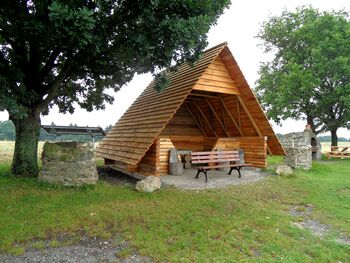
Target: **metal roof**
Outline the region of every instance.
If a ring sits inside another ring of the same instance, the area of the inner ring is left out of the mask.
[[[100,136],[105,136],[105,134],[104,130],[100,127],[91,127],[85,126],[87,127],[77,126],[66,126],[46,125],[42,125],[41,127],[47,132],[51,134],[60,135],[68,134],[77,135],[90,135],[91,137]]]

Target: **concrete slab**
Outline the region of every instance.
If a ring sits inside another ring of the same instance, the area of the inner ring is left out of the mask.
[[[238,173],[234,170],[231,175],[227,175],[227,171],[223,171],[213,170],[208,171],[208,183],[205,182],[205,177],[202,172],[197,180],[195,176],[197,172],[197,169],[184,169],[184,174],[180,176],[175,176],[171,175],[161,176],[162,183],[166,186],[174,186],[179,189],[198,190],[221,188],[226,187],[230,185],[237,185],[250,183],[259,181],[264,179],[267,175],[266,173],[257,168],[246,167],[241,170],[242,176],[241,178],[238,178]]]

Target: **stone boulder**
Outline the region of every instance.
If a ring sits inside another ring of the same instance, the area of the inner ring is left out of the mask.
[[[42,167],[38,177],[38,180],[51,183],[69,186],[74,186],[91,185],[96,184],[98,177],[94,154],[93,150],[85,144],[74,142],[58,142],[54,143],[46,142],[43,147],[42,158]]]
[[[148,176],[148,177],[142,180],[137,182],[135,189],[138,191],[143,192],[152,192],[161,188],[161,181],[159,177],[153,176]]]
[[[277,166],[276,170],[276,174],[283,176],[288,176],[293,175],[293,171],[291,167],[287,165],[281,165]]]

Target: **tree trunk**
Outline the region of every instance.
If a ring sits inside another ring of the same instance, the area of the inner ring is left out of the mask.
[[[337,128],[333,128],[329,131],[331,131],[331,145],[334,146],[338,146],[338,141],[337,132]]]
[[[314,118],[312,116],[308,115],[307,116],[307,125],[311,125],[310,126],[312,130],[312,132],[316,134],[316,130],[314,126]]]
[[[35,176],[39,173],[38,164],[38,158],[37,154],[39,137],[41,126],[40,114],[28,114],[28,116],[21,118],[17,118],[13,116],[10,116],[10,120],[14,123],[16,132],[15,148],[13,158],[11,169],[13,174],[23,176]]]

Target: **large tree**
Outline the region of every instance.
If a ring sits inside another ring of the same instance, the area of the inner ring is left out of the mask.
[[[337,145],[337,130],[341,127],[349,128],[350,124],[350,24],[347,12],[341,11],[321,12],[310,7],[301,7],[294,12],[284,11],[281,16],[270,17],[263,25],[258,36],[262,41],[265,52],[272,54],[273,60],[262,64],[260,70],[260,78],[257,82],[257,92],[270,117],[277,122],[287,118],[305,119],[316,133],[330,131],[332,136],[332,145]]]
[[[182,0],[173,1],[161,0],[6,0],[0,2],[0,110],[7,110],[10,118],[16,128],[16,141],[12,169],[13,174],[34,175],[38,173],[37,154],[37,145],[40,128],[40,116],[49,112],[53,105],[58,105],[60,112],[72,112],[77,105],[89,111],[96,109],[103,109],[106,102],[110,103],[114,100],[105,90],[110,89],[119,90],[121,86],[131,80],[136,73],[156,72],[175,63],[186,61],[192,61],[198,57],[199,53],[206,45],[206,35],[211,25],[215,24],[219,16],[229,4],[230,0],[214,0],[210,1]],[[166,83],[165,77],[159,77],[159,85]]]

